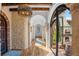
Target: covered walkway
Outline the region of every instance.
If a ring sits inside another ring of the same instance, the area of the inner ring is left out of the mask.
[[[1,6],[2,8],[0,12],[0,29],[1,27],[0,31],[1,35],[0,36],[0,43],[1,47],[0,51],[1,55],[6,56],[64,56],[79,55],[79,35],[78,37],[79,30],[78,32],[79,26],[78,28],[79,22],[79,15],[78,17],[79,13],[79,4],[61,4],[59,3],[60,4],[45,3],[47,4],[41,3],[42,4],[38,3],[39,4],[32,3],[34,4],[30,3],[2,3]],[[67,17],[69,16],[67,16],[65,17],[65,12],[66,14],[69,10],[69,14],[71,14],[72,15],[70,19],[66,18]]]

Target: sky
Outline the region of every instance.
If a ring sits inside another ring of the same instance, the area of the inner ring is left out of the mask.
[[[72,19],[71,14],[72,13],[68,10],[66,10],[65,13],[65,15],[64,15],[67,21],[68,20],[72,20],[71,17]]]

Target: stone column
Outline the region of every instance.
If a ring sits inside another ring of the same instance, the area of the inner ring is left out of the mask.
[[[42,42],[44,39],[44,26],[40,27],[42,28]]]
[[[0,4],[0,12],[1,10],[1,2]]]
[[[35,33],[36,33],[35,29],[36,31],[36,27],[37,26],[33,25],[32,34],[32,39],[36,40]]]
[[[48,41],[47,43],[48,37],[48,32],[47,25],[46,23],[45,31],[46,43],[46,48],[48,48]]]
[[[47,38],[47,48],[50,48],[50,23],[48,23],[47,26],[47,35],[48,33]]]
[[[47,30],[45,34],[46,34],[46,49],[48,47],[47,44],[48,43],[47,40],[48,40],[47,35],[48,35],[47,32]]]
[[[77,56],[79,56],[79,4],[75,3],[77,4],[71,4],[70,8],[72,15],[72,55]]]
[[[30,47],[31,45],[32,38],[33,32],[32,34],[33,29],[32,31],[33,27],[31,25],[30,27]]]
[[[29,21],[29,17],[27,17],[29,16],[25,17],[25,21],[24,30],[24,46],[25,44],[24,48],[27,49],[29,45],[28,42],[29,44],[28,40],[29,42],[29,33],[28,35],[29,31],[28,33],[29,29],[29,23],[28,25]]]
[[[0,4],[0,12],[1,10],[1,2]],[[0,57],[1,55],[1,50],[0,52]],[[1,47],[1,43],[0,42],[0,47]],[[0,48],[0,49],[1,49],[1,48]]]

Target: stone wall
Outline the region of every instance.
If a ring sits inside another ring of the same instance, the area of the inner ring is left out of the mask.
[[[8,36],[7,38],[8,44],[8,49],[11,49],[12,48],[11,43],[11,12],[9,12],[9,7],[4,7],[6,6],[2,7],[1,8],[1,14],[3,15],[7,22],[7,26],[8,32],[7,30],[8,34],[7,32]]]
[[[28,17],[23,17],[25,16],[20,15],[16,12],[13,12],[12,15],[12,49],[23,49],[28,47]]]
[[[71,6],[72,18],[72,55],[74,55],[79,56],[79,4],[74,4]]]

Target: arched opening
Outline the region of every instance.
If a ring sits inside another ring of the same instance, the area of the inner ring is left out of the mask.
[[[5,14],[1,11],[0,16],[0,34],[1,32],[0,39],[1,51],[1,55],[2,55],[7,52],[9,48],[8,45],[8,19],[7,19]]]
[[[27,49],[31,49],[30,48],[33,50],[29,51],[30,53],[30,55],[37,56],[42,56],[40,55],[44,56],[48,54],[48,51],[46,49],[47,43],[46,45],[47,41],[46,42],[47,38],[46,36],[47,30],[47,25],[45,17],[41,15],[36,15],[32,17],[29,22],[29,28],[30,32],[29,30],[30,35],[29,33],[30,37],[30,41],[29,39],[30,43],[29,46],[31,46]],[[27,53],[27,55],[28,55],[28,54]]]
[[[50,37],[50,46],[51,46],[51,48],[53,50],[53,52],[55,55],[58,56],[61,52],[65,55],[71,55],[71,52],[70,51],[71,51],[71,41],[73,40],[71,39],[71,33],[70,33],[72,30],[71,30],[71,26],[70,23],[72,22],[68,20],[65,18],[66,16],[64,16],[65,13],[67,15],[66,13],[71,10],[68,7],[67,8],[65,4],[60,5],[55,9],[54,13],[52,14],[51,21],[50,21],[50,35],[51,37]],[[68,25],[68,26],[65,26],[65,25]],[[66,32],[68,32],[67,34]],[[65,22],[67,22],[65,23]],[[66,24],[66,23],[68,23]],[[67,31],[65,32],[65,31]],[[68,45],[68,44],[70,44]],[[60,51],[62,51],[60,52]],[[65,33],[64,33],[65,32]],[[70,37],[69,36],[70,36]],[[70,38],[70,39],[69,38]],[[65,39],[66,39],[66,40]],[[63,52],[62,52],[63,51]],[[65,52],[65,53],[64,53]]]
[[[44,17],[40,15],[36,15],[32,17],[30,21],[30,30],[31,28],[30,35],[31,36],[30,39],[32,41],[34,39],[36,43],[45,45],[46,47],[46,38],[44,34],[45,34],[46,27],[45,29],[46,25],[46,21]],[[37,18],[38,18],[38,19],[37,20]]]

